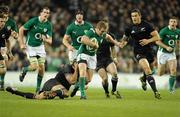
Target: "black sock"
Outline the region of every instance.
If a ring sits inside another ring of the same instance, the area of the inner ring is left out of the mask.
[[[117,77],[113,77],[111,80],[112,84],[112,91],[115,92],[116,90],[118,79]]]
[[[103,83],[102,81],[102,85],[104,89],[105,93],[109,93],[108,88],[108,79],[106,79],[106,81],[105,79]]]
[[[154,92],[157,92],[155,81],[152,75],[147,75],[146,77],[149,84]]]
[[[147,78],[145,77],[147,77],[145,73],[143,71],[143,81],[146,82]]]
[[[31,93],[26,93],[19,91],[14,91],[14,94],[24,97],[30,99],[34,99],[35,94]]]

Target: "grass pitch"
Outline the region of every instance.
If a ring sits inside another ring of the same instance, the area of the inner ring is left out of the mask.
[[[176,90],[175,94],[171,94],[165,90],[160,91],[162,99],[160,100],[155,99],[153,94],[151,90],[145,92],[141,90],[133,90],[121,89],[120,92],[124,99],[117,99],[113,96],[109,99],[105,98],[104,94],[103,89],[93,89],[89,88],[87,92],[88,100],[80,100],[79,97],[69,98],[62,100],[60,100],[57,98],[53,100],[35,100],[27,99],[5,92],[0,91],[0,117],[180,117],[180,90]],[[32,88],[18,88],[24,91],[28,91],[33,92]]]

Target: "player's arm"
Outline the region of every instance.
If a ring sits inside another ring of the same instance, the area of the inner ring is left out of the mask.
[[[78,64],[76,63],[73,64],[74,72],[72,75],[70,79],[70,84],[73,84],[77,82],[78,74]]]
[[[108,34],[107,33],[105,38],[110,42],[117,46],[120,46],[120,43],[112,38],[112,36]]]
[[[69,51],[73,51],[74,49],[74,48],[70,43],[71,38],[70,37],[69,35],[65,34],[63,38],[63,44],[67,47]]]
[[[8,38],[6,41],[7,53],[7,54],[9,58],[9,60],[13,60],[13,56],[11,50],[10,40]]]
[[[80,42],[93,48],[96,49],[99,47],[97,43],[96,45],[96,43],[91,41],[88,36],[84,35],[84,37],[83,35],[79,41],[80,41]]]
[[[122,48],[127,45],[128,41],[129,41],[128,37],[124,34],[122,38],[121,40],[120,38],[120,48]]]
[[[140,43],[140,45],[144,46],[150,43],[155,42],[160,40],[160,38],[158,32],[155,30],[153,31],[149,34],[153,37],[149,39],[143,39],[139,41]]]
[[[165,49],[170,52],[173,51],[173,48],[169,46],[168,46],[165,44],[160,40],[156,41],[156,44],[161,47]]]
[[[51,37],[48,35],[42,35],[42,37],[41,37],[43,42],[45,42],[49,44],[52,44],[52,37]]]
[[[21,49],[25,49],[26,48],[24,40],[24,33],[25,29],[24,26],[21,26],[19,30],[19,40],[18,38],[19,44]]]

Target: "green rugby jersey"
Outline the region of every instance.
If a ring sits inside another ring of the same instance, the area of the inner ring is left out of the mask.
[[[168,26],[166,27],[162,29],[161,28],[159,35],[160,33],[161,40],[164,44],[173,48],[175,50],[173,51],[171,52],[174,52],[175,51],[176,43],[176,40],[180,40],[180,29],[177,28],[176,30],[170,30]],[[163,52],[168,52],[169,53],[166,49],[159,46],[159,50]]]
[[[66,33],[66,35],[69,35],[72,41],[71,45],[76,49],[78,50],[81,44],[81,43],[78,42],[79,38],[81,38],[85,33],[86,32],[92,28],[94,27],[88,22],[84,21],[83,24],[80,25],[78,24],[74,21],[74,22],[70,24],[67,28]]]
[[[94,29],[91,29],[84,34],[88,37],[89,37],[89,39],[93,42],[98,43],[99,47],[100,46],[103,40],[104,38],[105,40],[106,34],[105,32],[102,36],[100,36],[96,33]],[[83,53],[88,55],[93,56],[96,54],[97,50],[98,49],[95,49],[87,45],[83,44],[81,44],[80,49],[79,47],[78,54],[79,54]]]
[[[15,20],[13,20],[13,19],[9,17],[6,23],[5,22],[5,27],[9,30],[14,30],[12,31],[18,32],[18,30]]]
[[[52,37],[52,24],[48,21],[44,22],[40,22],[39,19],[39,17],[35,17],[31,19],[22,26],[26,29],[24,30],[27,30],[26,43],[30,46],[35,47],[39,46],[43,44],[43,40],[42,42],[41,37],[42,34],[47,36],[48,37]]]

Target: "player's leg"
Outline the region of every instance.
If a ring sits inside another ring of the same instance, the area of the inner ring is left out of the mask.
[[[5,62],[3,57],[0,57],[0,91],[4,91],[4,78],[6,71],[6,67]]]
[[[121,98],[121,96],[117,90],[117,85],[118,81],[117,70],[116,66],[114,62],[111,62],[106,68],[107,71],[111,74],[112,78],[111,80],[112,84],[112,93],[111,91],[112,95],[115,95],[117,99],[118,98]]]
[[[176,78],[176,74],[177,70],[176,72],[177,64],[177,60],[175,59],[171,60],[170,61],[169,59],[168,64],[170,71],[169,85],[169,91],[172,92],[174,91],[174,89]]]
[[[106,97],[109,98],[110,97],[108,89],[108,84],[109,86],[108,81],[108,76],[104,68],[100,68],[98,71],[98,73],[102,80],[102,85],[105,92]]]
[[[38,66],[39,64],[38,69],[37,81],[36,92],[40,91],[40,89],[42,81],[44,75],[45,69],[45,58],[43,57],[39,57],[38,60]]]
[[[28,99],[35,99],[35,94],[31,93],[23,92],[16,90],[10,87],[8,87],[7,86],[6,91],[16,95],[21,96]]]
[[[24,80],[25,76],[26,75],[28,71],[33,71],[37,70],[38,66],[38,62],[36,57],[30,57],[29,59],[30,65],[22,68],[22,72],[20,74],[19,78],[21,82]]]
[[[161,98],[159,92],[158,94],[158,90],[157,90],[154,78],[152,75],[152,73],[149,63],[146,58],[142,58],[139,60],[139,64],[145,73],[146,75],[147,80],[153,91],[155,95],[155,98],[160,99]]]

